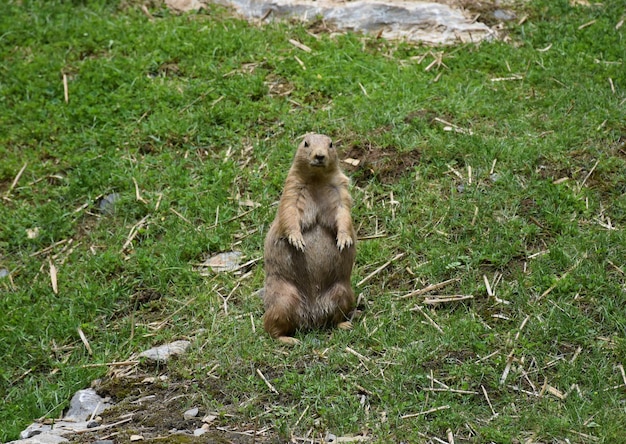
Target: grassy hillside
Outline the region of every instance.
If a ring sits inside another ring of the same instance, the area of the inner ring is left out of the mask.
[[[58,417],[74,392],[107,375],[109,365],[151,346],[183,337],[194,341],[191,353],[163,368],[141,370],[190,387],[171,410],[193,406],[219,414],[220,426],[264,430],[256,442],[302,437],[368,435],[376,442],[425,442],[452,437],[458,442],[619,442],[626,427],[626,339],[626,69],[625,8],[621,1],[585,6],[585,2],[531,1],[506,28],[507,41],[433,48],[393,43],[359,35],[325,33],[323,23],[249,25],[219,7],[181,16],[153,6],[150,19],[139,7],[111,2],[9,1],[0,6],[0,339],[0,441],[11,440],[36,417]],[[299,333],[302,344],[290,349],[273,341],[262,331],[262,301],[254,294],[263,284],[263,261],[254,262],[233,273],[201,273],[197,266],[213,254],[234,250],[244,253],[244,262],[262,257],[262,244],[299,136],[311,130],[332,136],[343,158],[359,159],[358,165],[343,165],[353,182],[354,218],[360,239],[353,281],[362,313],[353,330]],[[450,280],[442,288],[406,297],[410,292]],[[457,300],[435,303],[436,295],[455,295]],[[308,53],[289,43],[292,38],[312,48]]]

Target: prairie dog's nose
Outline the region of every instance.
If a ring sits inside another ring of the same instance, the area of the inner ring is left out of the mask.
[[[314,155],[314,160],[318,162],[322,162],[324,161],[326,157],[325,154],[321,154],[319,153]]]

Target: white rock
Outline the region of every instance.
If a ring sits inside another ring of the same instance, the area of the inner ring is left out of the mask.
[[[189,420],[194,418],[198,415],[199,411],[200,410],[196,407],[193,408],[188,410],[183,413],[183,416],[185,420]]]
[[[190,345],[190,341],[184,340],[179,340],[171,343],[152,348],[143,352],[138,356],[144,358],[157,362],[165,363],[172,355],[179,355],[184,353]]]
[[[461,42],[475,42],[495,37],[495,32],[482,23],[473,21],[470,17],[465,17],[461,11],[444,4],[425,1],[385,0],[361,0],[346,2],[338,0],[213,0],[214,2],[233,7],[245,17],[257,19],[266,16],[268,20],[276,18],[298,18],[302,20],[314,20],[320,17],[325,21],[333,24],[340,29],[380,35],[385,38],[437,44],[449,44]]]
[[[8,443],[9,444],[58,444],[66,442],[69,442],[69,440],[60,436],[52,434],[46,433],[41,434],[33,436],[32,438],[22,439]]]
[[[63,419],[74,421],[87,421],[93,416],[97,415],[103,412],[108,407],[112,405],[106,400],[98,395],[94,389],[90,388],[89,389],[79,390],[75,394],[70,402],[70,407]]]

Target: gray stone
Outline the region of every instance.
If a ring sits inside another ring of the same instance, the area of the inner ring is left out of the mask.
[[[483,23],[475,22],[460,11],[444,4],[425,1],[383,0],[360,0],[347,2],[335,0],[213,0],[214,2],[233,7],[244,16],[252,19],[265,18],[269,20],[277,18],[296,18],[306,21],[315,20],[320,18],[342,30],[362,32],[378,35],[388,39],[395,39],[436,44],[450,44],[459,42],[475,42],[496,37],[494,31]]]
[[[508,21],[512,20],[516,18],[516,16],[513,12],[505,10],[500,9],[496,9],[493,14],[495,19],[504,21]]]
[[[113,215],[115,212],[115,203],[120,199],[120,194],[116,193],[112,193],[105,196],[100,200],[98,205],[101,212],[106,215]]]
[[[145,358],[156,362],[165,363],[171,356],[183,354],[191,344],[190,341],[184,340],[179,340],[171,343],[162,345],[157,347],[154,347],[139,354],[139,357]]]
[[[67,442],[69,442],[69,440],[60,436],[52,434],[46,434],[41,434],[30,438],[17,440],[18,441],[13,441],[7,444],[57,444]]]
[[[196,407],[193,408],[188,410],[184,412],[183,416],[185,420],[189,420],[194,418],[198,415],[199,411],[200,410]]]
[[[87,421],[93,416],[100,414],[111,404],[97,394],[94,389],[90,388],[77,391],[70,402],[70,407],[63,419],[74,421]]]
[[[209,267],[216,272],[222,272],[233,271],[237,269],[243,255],[241,252],[234,251],[230,252],[220,253],[209,258],[203,265]]]
[[[4,268],[0,268],[0,279],[9,276],[9,274],[10,274],[8,270]]]

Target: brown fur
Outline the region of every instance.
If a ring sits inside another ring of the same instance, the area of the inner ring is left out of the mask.
[[[337,154],[329,137],[317,134],[307,134],[299,145],[287,177],[276,217],[265,240],[264,257],[266,275],[264,301],[265,305],[264,328],[273,337],[287,343],[297,343],[296,339],[291,337],[297,329],[305,329],[338,326],[342,328],[350,328],[348,317],[354,308],[354,294],[349,281],[356,254],[355,244],[356,236],[350,213],[352,201],[348,188],[349,181],[339,168]]]

